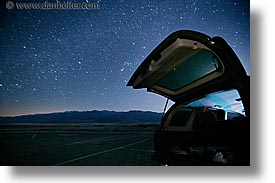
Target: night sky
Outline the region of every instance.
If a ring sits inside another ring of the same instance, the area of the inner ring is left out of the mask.
[[[172,0],[163,1],[159,0],[132,1],[122,0],[105,1],[101,0],[99,9],[79,10],[7,10],[1,2],[0,20],[0,116],[4,116],[77,110],[111,110],[118,111],[139,110],[162,111],[166,99],[154,93],[149,93],[144,90],[135,90],[130,87],[126,87],[127,82],[135,70],[150,52],[165,38],[172,32],[182,29],[189,29],[202,32],[211,36],[221,36],[230,44],[241,60],[248,74],[250,75],[249,50],[250,41],[249,24],[249,1],[213,0],[208,1]],[[37,2],[37,0],[30,0],[24,2]]]

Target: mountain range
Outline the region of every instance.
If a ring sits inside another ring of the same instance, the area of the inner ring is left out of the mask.
[[[26,115],[11,117],[0,117],[0,123],[106,123],[133,124],[156,124],[160,123],[162,114],[160,113],[148,111],[130,111],[126,112],[106,111],[100,111],[95,110],[91,111],[73,111],[59,112],[44,114],[38,114]]]

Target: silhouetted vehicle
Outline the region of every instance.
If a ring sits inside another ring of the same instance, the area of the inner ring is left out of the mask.
[[[175,102],[165,114],[162,119],[161,123],[155,132],[154,137],[155,154],[153,159],[161,164],[176,165],[250,165],[250,131],[249,108],[250,102],[249,79],[240,61],[234,52],[224,39],[220,37],[210,37],[204,34],[198,32],[187,30],[182,30],[173,33],[169,36],[153,50],[137,69],[127,84],[135,89],[146,88],[149,92],[153,92],[161,95]]]

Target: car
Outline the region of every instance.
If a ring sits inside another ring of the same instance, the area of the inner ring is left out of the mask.
[[[155,153],[153,157],[154,162],[157,162],[162,165],[235,165],[250,166],[250,79],[238,57],[226,41],[221,37],[211,37],[202,33],[190,30],[180,30],[171,34],[154,49],[135,71],[127,84],[135,89],[140,89],[145,88],[147,91],[156,93],[174,102],[174,103],[163,116],[159,126],[154,133],[154,145]]]

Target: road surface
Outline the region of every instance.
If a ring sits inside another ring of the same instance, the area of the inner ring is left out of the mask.
[[[127,132],[127,130],[121,131],[98,131],[100,130],[92,131],[41,131],[37,130],[27,131],[22,130],[18,131],[2,131],[0,133],[0,143],[1,147],[0,156],[0,165],[35,165],[66,166],[125,166],[143,166],[152,165],[151,157],[154,153],[152,141],[153,135],[153,131],[131,131]]]

